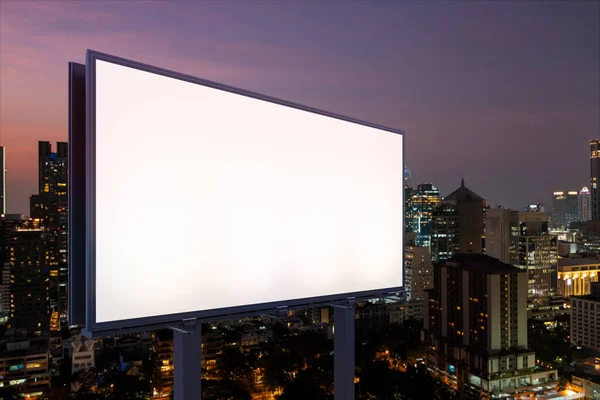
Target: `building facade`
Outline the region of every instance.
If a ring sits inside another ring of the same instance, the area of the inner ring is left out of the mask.
[[[591,204],[591,208],[592,220],[600,220],[600,194],[598,190],[598,185],[600,177],[600,140],[596,139],[590,141],[590,167],[591,177],[590,186]]]
[[[49,252],[47,239],[48,233],[39,220],[31,219],[17,228],[13,233],[10,250],[10,278],[11,308],[9,320],[10,326],[19,329],[24,329],[32,333],[48,332],[50,327],[49,279],[51,274],[48,264]]]
[[[430,289],[433,285],[433,269],[430,252],[428,248],[415,246],[414,233],[410,233],[405,235],[404,284],[407,294],[407,300],[423,300],[426,290]]]
[[[592,210],[591,193],[587,187],[583,187],[578,196],[578,216],[579,221],[586,222],[592,220]]]
[[[556,387],[558,377],[555,370],[543,371],[535,370],[535,353],[528,348],[527,334],[527,272],[501,262],[487,255],[471,253],[456,255],[442,264],[435,265],[434,288],[428,292],[425,301],[423,338],[426,343],[428,355],[427,364],[430,371],[452,387],[459,388],[466,386],[479,393],[481,399],[502,398],[513,398],[519,395],[531,394],[534,390],[540,394]]]
[[[572,345],[586,347],[600,352],[600,283],[594,282],[592,285],[592,294],[585,296],[577,296],[571,297],[571,326],[570,336]]]
[[[415,244],[419,247],[425,247],[429,249],[431,244],[431,236],[433,212],[440,202],[440,192],[432,183],[422,183],[417,185],[417,188],[412,191],[411,196],[411,222],[412,230],[416,235]]]
[[[38,144],[38,194],[30,197],[31,216],[40,220],[47,231],[48,259],[46,265],[50,269],[49,292],[49,299],[51,312],[56,314],[56,318],[66,319],[67,311],[68,259],[68,199],[67,195],[68,175],[68,143],[58,142],[56,151],[54,152],[50,143],[42,140]]]
[[[579,193],[574,190],[570,190],[566,191],[555,191],[553,195],[552,212],[550,220],[550,228],[554,230],[568,230],[571,223],[579,221]]]
[[[600,260],[596,257],[577,257],[562,258],[558,258],[558,293],[564,297],[591,295],[592,283],[598,282],[600,275]]]
[[[431,257],[434,262],[441,262],[450,258],[455,254],[462,253],[483,253],[482,239],[484,235],[484,209],[486,205],[484,199],[466,187],[463,179],[460,187],[440,201],[440,205],[434,209],[432,217]]]

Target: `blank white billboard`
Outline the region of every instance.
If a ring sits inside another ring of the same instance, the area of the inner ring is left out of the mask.
[[[401,287],[403,282],[403,136],[397,133],[142,70],[95,59],[95,171],[92,178],[95,183],[94,267],[95,323],[101,323],[307,299]]]

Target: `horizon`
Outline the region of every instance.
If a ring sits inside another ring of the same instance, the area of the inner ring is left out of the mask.
[[[444,197],[458,187],[464,177],[466,186],[490,202],[518,210],[537,201],[548,204],[555,190],[577,190],[590,185],[588,141],[600,136],[600,3],[583,1],[542,3],[461,3],[455,2],[347,3],[342,9],[334,3],[286,3],[254,2],[250,5],[233,2],[206,3],[0,2],[0,145],[7,149],[7,213],[29,214],[29,196],[37,192],[37,141],[67,142],[67,62],[83,62],[88,48],[405,131],[407,148],[405,165],[412,171],[413,183],[432,182]]]

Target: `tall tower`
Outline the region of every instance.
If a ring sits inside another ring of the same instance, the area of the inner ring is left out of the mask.
[[[432,261],[439,262],[446,260],[458,253],[482,253],[482,239],[484,235],[484,210],[485,200],[465,186],[463,179],[460,187],[440,201],[440,205],[434,210],[432,218],[431,245]]]
[[[67,194],[68,172],[68,143],[58,142],[56,152],[53,153],[51,143],[42,140],[38,144],[39,186],[39,194],[31,197],[31,216],[38,219],[47,233],[48,255],[46,261],[46,266],[50,272],[49,292],[50,308],[53,314],[53,321],[59,317],[66,318],[67,306],[68,260],[68,199]]]
[[[579,194],[578,206],[579,220],[585,222],[591,220],[592,209],[591,206],[591,193],[587,187],[583,187]]]
[[[592,220],[596,220],[600,219],[600,194],[598,190],[598,186],[600,175],[600,139],[590,140],[590,160],[591,182],[590,192],[591,192],[591,215]]]
[[[0,146],[0,214],[6,214],[6,155],[4,147]]]
[[[416,190],[413,190],[411,202],[412,210],[412,221],[413,230],[416,234],[416,246],[430,248],[433,210],[439,205],[440,199],[440,192],[432,183],[422,183],[417,185]]]

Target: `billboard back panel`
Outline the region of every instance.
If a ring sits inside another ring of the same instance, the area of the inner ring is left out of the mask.
[[[93,330],[170,321],[182,317],[214,315],[288,303],[300,304],[401,288],[403,275],[403,133],[369,124],[98,53],[88,51],[88,213],[91,222],[88,226],[88,329]]]

